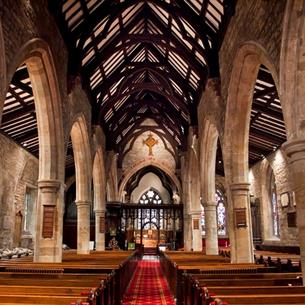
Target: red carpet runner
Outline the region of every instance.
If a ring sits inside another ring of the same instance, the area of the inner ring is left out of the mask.
[[[144,261],[139,261],[134,276],[126,293],[123,301],[123,305],[175,305],[173,298],[171,294],[166,280],[162,273],[159,261],[142,260]]]

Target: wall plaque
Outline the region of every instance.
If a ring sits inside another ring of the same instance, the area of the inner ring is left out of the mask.
[[[101,233],[105,233],[105,217],[101,216],[100,215],[99,222],[99,232]]]
[[[296,212],[290,212],[288,213],[287,214],[287,221],[288,227],[297,227],[297,225]]]
[[[247,221],[246,212],[246,208],[237,208],[239,209],[234,209],[235,221],[235,225],[237,228],[246,227],[247,227]]]
[[[195,230],[199,230],[199,219],[193,219],[193,229]]]
[[[54,219],[55,213],[55,206],[53,205],[46,205],[44,206],[43,207],[43,218],[42,237],[45,238],[52,238],[53,236]]]

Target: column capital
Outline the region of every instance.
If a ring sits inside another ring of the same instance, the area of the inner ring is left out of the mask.
[[[95,214],[104,214],[106,211],[103,209],[96,209],[94,210]]]
[[[188,213],[191,218],[196,217],[200,217],[201,215],[201,211],[192,211]]]
[[[298,139],[293,139],[286,142],[282,144],[282,147],[285,153],[290,160],[288,160],[292,163],[298,161],[302,159],[305,159],[305,138],[296,138]]]
[[[86,207],[90,206],[91,202],[92,201],[84,200],[78,200],[76,201],[75,202],[76,206],[79,207]]]
[[[231,183],[230,186],[230,190],[233,192],[244,191],[248,192],[250,188],[250,183],[246,182],[241,182],[237,183]]]
[[[215,201],[205,201],[207,202],[203,202],[203,206],[206,207],[216,207],[217,206],[217,202]]]
[[[53,179],[43,179],[38,181],[38,188],[42,190],[44,192],[56,192],[62,187],[64,187],[64,183],[61,181]]]

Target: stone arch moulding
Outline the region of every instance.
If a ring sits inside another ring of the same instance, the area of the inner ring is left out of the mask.
[[[203,125],[203,132],[200,136],[200,166],[201,192],[204,200],[209,201],[214,201],[215,197],[215,178],[216,160],[217,142],[219,134],[215,126],[210,120],[206,119]]]
[[[0,72],[1,70],[0,79],[0,123],[1,125],[2,117],[3,107],[5,99],[7,85],[6,84],[6,61],[5,50],[3,33],[2,28],[2,23],[0,19]]]
[[[103,151],[101,147],[99,147],[96,152],[95,155],[93,165],[93,178],[94,200],[94,209],[96,210],[100,210],[104,211],[105,209],[105,203],[106,185],[105,168],[104,164]]]
[[[127,183],[132,176],[141,169],[150,165],[154,166],[160,169],[166,173],[172,180],[173,181],[180,196],[182,195],[182,191],[181,184],[177,177],[170,170],[160,163],[153,160],[146,160],[142,162],[141,162],[132,168],[127,172],[125,174],[119,186],[119,197],[117,198],[122,198],[122,192],[123,192],[125,188]]]
[[[76,191],[76,201],[91,201],[91,186],[92,168],[91,155],[89,135],[88,128],[85,117],[82,115],[78,115],[73,121],[72,127],[70,132],[75,161]]]
[[[225,120],[224,151],[224,167],[227,177],[237,183],[240,182],[244,183],[248,181],[248,147],[250,114],[251,110],[254,87],[256,81],[259,68],[261,64],[267,67],[271,73],[277,88],[278,88],[278,75],[274,65],[269,58],[268,54],[262,46],[254,42],[247,42],[240,46],[233,62],[233,67],[229,84]],[[237,112],[239,115],[235,116]]]
[[[262,46],[255,42],[250,41],[241,45],[238,50],[233,61],[233,66],[228,89],[226,111],[225,115],[224,154],[224,167],[226,175],[226,180],[230,188],[229,197],[229,224],[231,229],[229,233],[231,245],[231,262],[253,262],[253,252],[252,233],[251,218],[248,198],[249,194],[249,178],[248,151],[250,119],[254,89],[260,65],[262,64],[268,68],[272,75],[278,89],[278,78],[275,67],[266,51]],[[243,209],[243,215],[248,225],[241,230],[234,223],[234,219],[237,219],[239,209]]]
[[[22,46],[19,51],[9,65],[7,71],[6,88],[9,88],[9,83],[13,76],[16,70],[22,63],[26,64],[29,74],[33,91],[37,121],[38,134],[39,140],[39,158],[38,191],[36,215],[36,230],[34,260],[36,262],[60,262],[62,259],[62,219],[64,168],[64,143],[61,99],[59,91],[57,76],[51,51],[47,43],[40,39],[32,39]],[[46,211],[50,211],[53,221],[44,222],[44,216]]]
[[[33,90],[35,104],[35,108],[37,116],[37,124],[39,140],[39,180],[58,180],[63,181],[64,177],[64,160],[63,129],[61,97],[59,91],[57,76],[50,48],[46,42],[38,38],[31,40],[24,45],[22,47],[8,67],[7,71],[6,88],[8,88],[11,80],[16,70],[22,63],[26,63],[29,73]]]
[[[305,41],[305,28],[304,17],[302,13],[305,9],[305,1],[287,0],[285,14],[283,24],[283,30],[280,59],[280,80],[279,93],[282,105],[286,129],[287,139],[290,140],[296,137],[305,137],[305,126],[304,122],[305,112],[304,95],[305,97],[305,76],[304,59],[305,47],[303,42]]]

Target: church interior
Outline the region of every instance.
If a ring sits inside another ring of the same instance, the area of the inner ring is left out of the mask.
[[[0,1],[0,304],[147,305],[151,304],[188,305],[305,304],[305,168],[305,0],[4,0]]]

